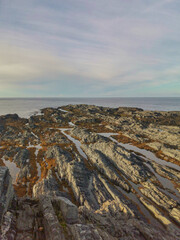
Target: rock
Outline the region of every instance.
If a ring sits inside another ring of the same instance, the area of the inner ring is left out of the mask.
[[[43,214],[43,223],[45,231],[46,237],[46,239],[51,240],[65,240],[65,236],[64,236],[62,227],[60,225],[57,217],[54,211],[54,209],[52,205],[51,200],[48,198],[44,197],[40,199],[40,208]]]
[[[62,108],[44,108],[41,115],[36,114],[28,119],[22,119],[15,115],[8,115],[0,117],[0,164],[6,164],[12,173],[16,165],[20,170],[17,178],[13,177],[17,184],[15,188],[19,196],[32,193],[33,187],[33,197],[14,197],[9,173],[6,167],[0,167],[0,209],[1,231],[0,239],[32,240],[81,239],[124,240],[180,240],[180,232],[177,227],[180,222],[180,209],[178,199],[179,182],[180,176],[175,164],[179,164],[180,136],[180,112],[172,112],[144,111],[142,109],[121,107],[115,108],[102,107],[80,104],[78,105],[69,105]],[[149,153],[138,148],[143,148],[156,154],[159,158],[173,162],[172,168],[154,161],[150,155],[140,157],[139,153]],[[114,138],[101,136],[110,131],[117,134]],[[116,140],[136,146],[118,144]],[[127,148],[135,149],[134,153],[125,149]],[[36,177],[37,172],[41,174],[41,178]],[[72,122],[79,126],[72,127]],[[66,128],[70,128],[65,132],[62,128]]]
[[[23,167],[28,164],[29,156],[29,151],[26,149],[20,149],[18,153],[14,156],[14,161],[17,165],[17,166],[22,168]]]
[[[77,223],[78,219],[78,211],[77,206],[72,203],[69,199],[62,197],[58,197],[51,200],[53,201],[53,205],[56,209],[60,209],[64,218],[66,222],[70,224]]]
[[[73,236],[75,240],[103,240],[95,227],[91,224],[86,225],[82,224],[75,224],[72,226],[70,226],[71,231]]]
[[[1,225],[1,230],[0,239],[7,240],[14,240],[16,236],[16,218],[15,214],[11,213],[13,212],[7,211],[4,215],[3,221]]]
[[[141,160],[140,160],[134,155],[130,153],[126,150],[120,146],[104,137],[102,138],[94,137],[93,139],[93,143],[87,145],[82,145],[83,150],[87,153],[88,156],[91,161],[99,168],[99,164],[104,165],[104,172],[109,178],[111,174],[107,172],[110,171],[107,167],[108,164],[109,169],[111,166],[117,169],[127,177],[136,183],[142,182],[151,177],[152,175],[149,170],[143,163]],[[79,138],[81,136],[83,140],[81,141],[87,141],[84,139],[87,139],[86,135],[88,135],[88,131],[79,130],[81,133],[81,135],[76,134],[75,136]],[[76,127],[76,131],[72,130],[71,133],[73,136],[77,130],[77,128]],[[114,173],[111,178],[117,179],[117,178]],[[124,188],[128,189],[128,185]],[[125,185],[124,181],[123,185]],[[122,183],[122,179],[121,182]]]
[[[170,211],[170,215],[179,225],[180,223],[180,209],[178,208],[174,208]]]
[[[0,133],[2,133],[5,129],[3,125],[0,125]]]
[[[51,170],[49,170],[46,178],[41,180],[42,181],[37,182],[33,187],[33,196],[36,198],[40,198],[42,196],[46,196],[53,197],[58,196],[62,196],[66,195],[64,193],[60,191],[59,186],[59,185],[53,175]]]
[[[12,179],[9,173],[9,171],[7,167],[0,167],[0,223],[2,223],[2,221],[4,214],[7,210],[11,203],[14,196],[14,191],[12,185]]]
[[[110,141],[106,138],[95,133],[93,133],[85,129],[80,128],[76,127],[71,130],[70,134],[84,143],[93,143],[97,141],[105,141],[109,142]]]
[[[80,204],[84,204],[89,207],[92,207],[96,209],[100,207],[100,204],[108,199],[112,199],[112,198],[96,174],[97,173],[92,173],[92,171],[86,167],[82,158],[80,156],[77,160],[75,154],[74,156],[74,160],[70,153],[64,150],[59,147],[53,147],[52,149],[52,153],[55,157],[57,164],[58,173],[61,179],[65,179],[71,187],[73,191],[74,195],[76,199]]]
[[[114,183],[117,185],[118,185],[124,189],[125,190],[129,192],[131,188],[121,175],[118,174],[115,167],[111,164],[110,160],[101,152],[95,149],[95,150],[92,149],[88,146],[84,144],[84,145],[81,146],[83,150],[86,154],[88,157],[88,158],[97,169]]]
[[[149,161],[149,165],[150,163],[151,165],[155,170],[158,174],[164,177],[174,181],[177,183],[180,182],[180,172],[178,170],[171,168],[167,166],[161,165],[155,162]]]
[[[159,189],[155,187],[155,185],[149,182],[145,182],[141,185],[143,185],[143,188],[140,188],[140,190],[144,195],[150,199],[155,203],[162,208],[169,211],[171,209],[177,206],[177,202],[172,199],[164,194]]]
[[[170,226],[173,224],[164,216],[163,216],[161,212],[156,209],[158,208],[156,208],[146,200],[142,197],[141,196],[140,200],[154,215],[157,219],[161,221],[168,229],[169,227],[169,230],[171,229]]]
[[[84,207],[81,207],[79,212],[82,217],[82,221],[87,221],[92,223],[97,229],[100,235],[101,232],[98,230],[100,229],[105,232],[105,233],[110,235],[109,239],[128,239],[126,240],[138,239],[163,240],[161,239],[167,240],[171,239],[172,240],[178,240],[180,235],[180,232],[174,228],[170,228],[170,230],[166,230],[163,228],[157,227],[153,227],[145,222],[141,221],[136,218],[125,218],[120,215],[121,214],[114,215],[112,216],[110,212],[102,212],[98,211],[95,212]]]
[[[33,210],[30,206],[29,204],[24,204],[23,207],[23,209],[19,211],[19,214],[17,220],[17,230],[20,231],[31,231],[32,233],[33,229],[34,219],[34,214]]]

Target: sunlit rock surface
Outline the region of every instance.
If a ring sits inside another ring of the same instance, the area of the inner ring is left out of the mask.
[[[10,114],[0,117],[0,216],[1,226],[0,239],[13,239],[54,240],[58,239],[67,240],[71,239],[76,240],[92,239],[103,240],[143,240],[147,239],[158,240],[173,240],[180,239],[180,136],[180,112],[160,112],[146,111],[136,108],[109,108],[82,104],[80,105],[72,105],[56,108],[46,108],[41,110],[43,114],[32,116],[28,119],[22,119],[16,114]]]

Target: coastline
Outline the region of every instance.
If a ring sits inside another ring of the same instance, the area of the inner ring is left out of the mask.
[[[179,137],[180,127],[180,111],[145,111],[141,108],[129,107],[110,108],[91,105],[79,104],[53,108],[45,108],[41,110],[41,114],[31,116],[27,119],[18,117],[16,114],[0,116],[0,131],[1,135],[0,150],[0,166],[8,165],[12,174],[15,168],[17,175],[13,182],[15,191],[18,197],[17,202],[23,201],[27,204],[27,197],[34,197],[39,204],[39,199],[46,196],[51,201],[52,196],[55,202],[60,196],[71,201],[75,209],[79,211],[80,219],[76,216],[76,223],[87,224],[84,218],[88,218],[93,226],[92,232],[97,230],[99,235],[107,234],[108,239],[116,239],[116,233],[121,230],[114,225],[117,220],[124,231],[131,231],[128,225],[130,221],[135,229],[144,220],[143,229],[151,232],[155,239],[159,239],[157,233],[162,236],[167,236],[167,239],[178,239],[179,235],[177,227],[180,223],[179,215],[180,211],[179,205],[180,195],[180,141]],[[113,228],[115,233],[105,230],[101,217],[104,213],[113,221],[107,226]],[[67,226],[69,232],[78,231],[74,226]],[[98,229],[96,219],[98,215],[102,227]],[[60,206],[65,222],[68,222]],[[121,221],[125,221],[124,228]],[[20,200],[22,196],[26,200]],[[142,230],[138,230],[142,235]],[[56,215],[56,210],[53,206]]]
[[[141,108],[148,111],[180,111],[180,97],[163,98],[141,98],[143,97],[135,98],[123,98],[119,97],[99,98],[64,98],[59,98],[0,98],[0,115],[11,114],[17,113],[21,117],[28,118],[36,112],[38,112],[42,109],[48,107],[52,107],[56,108],[60,106],[71,104],[85,104],[99,106],[114,108],[121,106],[124,107],[132,107]]]

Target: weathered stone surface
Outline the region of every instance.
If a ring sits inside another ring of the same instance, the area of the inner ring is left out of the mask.
[[[173,208],[170,212],[170,216],[178,223],[180,224],[180,208]]]
[[[1,230],[0,239],[5,240],[14,240],[16,236],[16,219],[15,214],[11,213],[13,212],[7,211],[4,215],[3,221],[1,225]]]
[[[94,173],[86,167],[82,158],[74,159],[73,158],[71,154],[66,151],[63,150],[59,147],[53,147],[52,152],[56,158],[58,172],[61,179],[65,179],[68,182],[72,189],[76,199],[80,204],[84,204],[87,206],[92,207],[96,209],[99,208],[100,204],[107,200],[107,199],[112,198],[96,174]]]
[[[172,224],[169,219],[164,216],[163,216],[161,212],[156,209],[158,208],[156,208],[146,200],[145,199],[141,197],[140,199],[143,204],[154,214],[156,218],[160,220],[163,224],[170,228],[170,227]]]
[[[110,141],[106,138],[95,133],[88,131],[88,130],[76,127],[71,130],[71,135],[79,139],[84,143],[93,143],[97,141],[105,141],[109,142]]]
[[[7,167],[0,167],[0,224],[2,221],[2,217],[3,219],[4,214],[7,210],[11,203],[14,196],[14,191],[12,185],[12,179],[9,173],[9,171]]]
[[[71,239],[136,240],[180,240],[180,234],[176,226],[180,223],[178,193],[180,176],[175,164],[168,163],[170,167],[166,166],[159,158],[178,164],[179,158],[180,141],[179,137],[180,129],[180,112],[160,112],[146,111],[136,108],[107,108],[81,104],[64,106],[65,111],[60,108],[47,108],[42,110],[41,115],[35,115],[27,119],[22,119],[15,115],[0,116],[0,165],[6,164],[13,174],[13,167],[17,166],[18,178],[13,180],[18,184],[15,186],[18,196],[30,195],[33,191],[33,198],[29,197],[19,198],[11,204],[11,186],[8,176],[0,178],[0,206],[2,223],[1,228],[2,232],[0,239],[14,239],[19,240],[30,239],[34,240]],[[143,148],[153,151],[157,156],[144,151],[139,148]],[[5,172],[0,170],[0,176],[6,176]],[[110,131],[116,134],[113,140]],[[138,154],[145,154],[143,157]],[[79,215],[77,210],[79,205]]]
[[[34,215],[33,209],[31,208],[29,204],[24,204],[23,207],[23,209],[19,211],[19,214],[17,220],[17,230],[20,231],[33,231]]]
[[[77,206],[72,203],[69,199],[62,197],[57,197],[52,200],[53,202],[54,207],[60,210],[61,211],[63,216],[67,223],[77,223],[78,219],[78,211]]]
[[[89,159],[92,163],[97,169],[114,183],[117,185],[121,186],[124,190],[129,191],[130,191],[130,187],[121,175],[118,174],[115,167],[111,164],[110,160],[101,152],[100,151],[91,149],[90,147],[84,144],[82,147],[83,151],[85,152]]]
[[[126,150],[120,146],[104,137],[100,136],[99,137],[94,137],[93,141],[90,141],[95,142],[87,145],[82,145],[82,147],[85,152],[94,164],[99,168],[98,162],[100,162],[105,165],[105,169],[104,171],[107,176],[110,177],[111,173],[108,173],[109,168],[108,170],[107,164],[109,167],[112,165],[122,173],[134,182],[142,182],[146,180],[147,178],[151,177],[151,174],[146,166],[144,166],[142,161],[138,161],[140,160],[134,155],[130,153]],[[81,137],[83,139],[83,143],[87,138],[86,135],[91,134],[87,131],[83,130],[78,130],[82,133],[79,135],[74,133],[78,132],[77,127],[76,129],[71,131],[71,134],[76,137]],[[111,178],[118,179],[115,175]]]
[[[153,184],[149,182],[145,182],[141,185],[143,185],[143,188],[140,188],[140,190],[144,195],[150,199],[159,206],[165,209],[165,210],[170,209],[171,209],[177,206],[177,202],[172,199],[171,198],[167,196],[163,193]]]
[[[114,239],[126,239],[130,240],[141,239],[159,240],[163,239],[165,240],[172,239],[170,240],[178,239],[180,235],[179,231],[171,227],[169,232],[164,229],[165,228],[153,227],[141,221],[136,218],[125,218],[119,214],[112,216],[110,212],[102,212],[98,211],[95,212],[91,210],[86,209],[85,207],[81,207],[79,210],[80,214],[81,217],[82,215],[83,221],[88,221],[92,222],[94,226],[99,226],[98,230],[100,234],[99,228],[107,233],[112,237],[114,237]]]
[[[46,239],[51,240],[64,240],[65,238],[63,232],[63,230],[59,223],[58,219],[54,211],[54,209],[52,205],[51,201],[49,198],[43,197],[45,198],[41,198],[40,203],[40,207],[43,214],[43,223],[46,236]]]
[[[158,164],[155,162],[151,162],[153,161],[149,162],[158,174],[164,177],[174,181],[176,182],[180,182],[180,172],[178,170],[165,166]]]
[[[75,224],[72,226],[70,226],[71,231],[73,236],[75,240],[103,240],[99,233],[98,234],[98,230],[91,224],[86,225],[82,224]]]
[[[51,197],[60,196],[64,196],[68,195],[60,191],[59,186],[59,185],[56,180],[54,176],[53,175],[51,170],[49,170],[47,175],[45,179],[43,179],[37,183],[33,186],[33,196],[36,198],[40,198],[42,196],[47,196]]]
[[[18,153],[15,155],[14,160],[14,162],[18,165],[16,166],[23,167],[29,163],[29,151],[26,149],[20,149]]]

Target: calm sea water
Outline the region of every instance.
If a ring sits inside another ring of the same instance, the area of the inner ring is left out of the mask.
[[[128,107],[137,107],[141,108],[145,110],[170,111],[180,111],[180,96],[175,98],[8,98],[0,98],[0,115],[12,113],[16,113],[22,117],[27,117],[38,111],[43,108],[48,107],[57,107],[69,104],[90,104],[99,106],[114,107],[121,107],[119,106]]]

